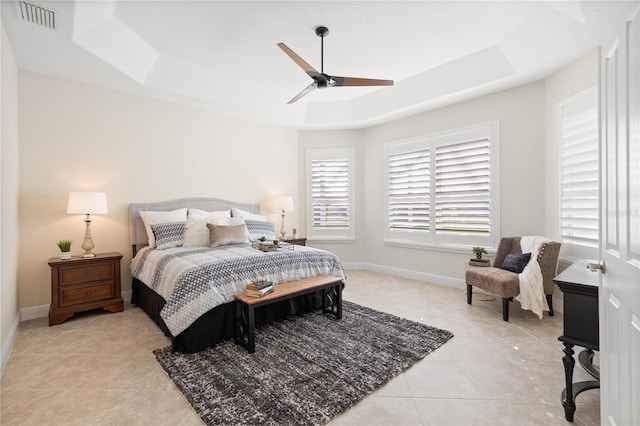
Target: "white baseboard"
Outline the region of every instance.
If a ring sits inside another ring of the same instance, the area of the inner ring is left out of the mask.
[[[383,273],[388,275],[395,276],[422,281],[455,288],[466,289],[466,284],[463,279],[459,279],[415,271],[374,264],[370,264],[365,262],[343,262],[343,267],[347,270],[362,270]],[[564,313],[562,293],[553,295],[553,306],[554,312]]]
[[[438,275],[393,267],[362,262],[344,262],[343,265],[347,270],[363,270],[382,273],[389,275],[395,276],[442,285],[444,286],[458,288],[465,288],[464,280]]]
[[[452,278],[450,277],[421,272],[364,262],[343,262],[343,266],[345,270],[362,270],[383,273],[388,275],[395,276],[432,283],[449,287],[465,289],[466,285],[463,279]],[[49,309],[49,305],[38,306],[20,309],[20,321],[24,321],[48,316]],[[554,310],[563,313],[563,299],[554,297]],[[122,299],[127,302],[131,302],[132,290],[121,291]]]
[[[23,308],[20,311],[20,321],[25,321],[44,317],[48,316],[50,306],[49,304],[43,305],[31,307]]]
[[[20,309],[20,321],[25,321],[44,317],[48,317],[50,305],[41,305],[37,306]],[[130,302],[131,300],[132,294],[131,290],[121,291],[121,296],[125,302]]]
[[[17,329],[20,321],[20,315],[15,317],[8,335],[6,341],[2,343],[2,348],[0,366],[0,377],[3,373],[5,368],[11,354],[15,341],[17,333]]]

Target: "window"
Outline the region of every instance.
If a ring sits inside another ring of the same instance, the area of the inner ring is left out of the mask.
[[[387,177],[387,201],[386,242],[393,244],[405,244],[423,246],[457,245],[467,247],[472,245],[495,246],[499,232],[497,216],[498,209],[497,164],[498,122],[465,129],[444,132],[405,142],[391,142],[386,145]]]
[[[559,217],[558,221],[560,238],[563,245],[563,251],[568,257],[583,258],[595,258],[598,254],[597,250],[599,242],[599,199],[598,94],[595,86],[560,103],[557,107],[557,122],[559,155],[558,170]]]
[[[353,179],[353,149],[308,149],[306,161],[307,179],[307,220],[308,238],[313,239],[324,239],[328,240],[355,239],[354,222]]]

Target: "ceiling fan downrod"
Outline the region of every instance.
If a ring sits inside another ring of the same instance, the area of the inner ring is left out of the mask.
[[[321,73],[324,73],[323,66],[323,43],[324,39],[329,33],[328,27],[320,26],[316,28],[316,35],[320,37],[321,39]]]

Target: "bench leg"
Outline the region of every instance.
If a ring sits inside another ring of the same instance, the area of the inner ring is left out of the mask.
[[[247,349],[249,353],[255,353],[255,307],[240,302],[236,302],[236,331],[235,340],[236,344],[239,344]]]
[[[341,282],[336,286],[337,290],[337,316],[336,314],[337,319],[341,319],[342,317],[342,282]]]
[[[467,302],[468,304],[472,304],[472,285],[468,284],[467,285]]]
[[[322,312],[323,314],[328,312],[332,312],[327,309],[327,299],[329,296],[329,292],[333,289],[329,288],[327,289],[323,289],[321,290],[322,304]]]
[[[248,342],[247,348],[249,353],[251,354],[255,352],[255,311],[253,306],[249,304],[248,309]]]

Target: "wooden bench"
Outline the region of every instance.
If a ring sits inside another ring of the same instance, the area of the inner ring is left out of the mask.
[[[274,286],[274,291],[262,297],[251,297],[244,293],[235,294],[236,304],[236,343],[245,347],[249,353],[255,353],[255,309],[267,305],[322,290],[322,313],[333,313],[337,319],[342,319],[342,279],[337,277],[323,275],[296,281],[285,283]],[[333,302],[328,307],[327,298]],[[332,292],[335,297],[331,298]]]

